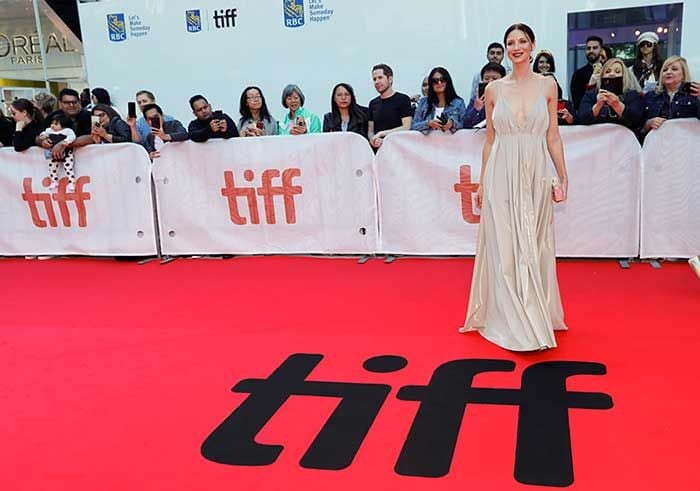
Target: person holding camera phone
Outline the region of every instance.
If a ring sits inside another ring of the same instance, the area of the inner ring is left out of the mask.
[[[245,88],[241,94],[239,107],[239,111],[241,115],[239,122],[240,136],[244,137],[274,135],[278,135],[278,122],[271,116],[261,89],[255,86],[250,86]]]
[[[288,84],[283,90],[281,98],[282,105],[289,111],[284,116],[279,125],[279,135],[300,135],[310,133],[322,133],[322,128],[320,118],[304,108],[305,98],[303,93],[297,85],[293,84]]]
[[[463,99],[457,95],[449,72],[444,67],[434,67],[428,75],[429,85],[428,96],[420,99],[411,124],[411,129],[427,134],[431,131],[438,130],[453,133],[462,128],[462,122],[466,108]]]
[[[581,102],[577,115],[577,119],[580,124],[614,123],[623,125],[634,131],[640,129],[643,119],[643,106],[639,86],[631,73],[625,66],[622,60],[618,58],[611,58],[604,65],[601,71],[601,76],[595,88],[586,92]]]
[[[127,123],[116,113],[111,106],[104,104],[97,104],[92,109],[92,130],[90,135],[79,136],[73,144],[73,147],[79,147],[91,144],[114,143],[120,143],[131,142],[131,131]]]
[[[189,139],[189,135],[180,121],[175,119],[169,120],[165,120],[162,109],[156,104],[148,104],[143,109],[143,115],[148,122],[151,128],[151,132],[142,144],[148,152],[151,159],[160,157],[160,150],[167,142],[174,142],[185,141]]]
[[[660,128],[666,120],[680,118],[700,118],[700,83],[692,82],[686,60],[679,56],[671,56],[662,64],[660,79],[656,89],[644,95],[644,115],[645,123],[642,131],[646,132]]]
[[[470,101],[466,109],[463,120],[463,128],[473,128],[483,122],[486,118],[485,107],[485,90],[489,83],[502,78],[506,76],[506,70],[502,64],[490,62],[483,66],[480,73],[481,81],[478,86],[476,97]]]
[[[220,110],[212,111],[211,106],[208,101],[203,95],[198,94],[191,97],[189,103],[196,118],[188,124],[188,132],[191,140],[197,142],[205,142],[212,138],[220,138],[227,139],[240,136],[238,130],[235,124],[231,118]]]
[[[151,126],[143,115],[144,109],[147,105],[156,104],[156,99],[154,93],[148,90],[139,90],[135,95],[135,102],[128,102],[128,113],[127,122],[132,130],[132,141],[136,143],[144,143],[151,133]],[[174,120],[173,116],[164,113],[162,121],[167,122]],[[137,119],[137,113],[136,106],[138,106],[138,111],[142,114]]]

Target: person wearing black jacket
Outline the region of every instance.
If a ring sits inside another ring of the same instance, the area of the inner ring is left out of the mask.
[[[226,139],[239,136],[238,130],[233,120],[226,114],[220,111],[216,111],[212,112],[211,107],[207,100],[204,96],[198,94],[190,98],[189,102],[196,119],[190,122],[188,126],[188,132],[192,141],[199,142],[205,142],[209,139],[214,138],[222,138]]]
[[[325,114],[323,120],[323,132],[340,132],[344,131],[357,133],[367,140],[368,120],[368,109],[357,104],[353,88],[348,83],[339,83],[334,87],[331,97],[331,112]]]
[[[12,107],[13,118],[15,122],[15,130],[12,137],[12,142],[15,150],[19,152],[27,149],[36,144],[35,140],[43,128],[42,127],[40,117],[32,102],[27,99],[21,98],[13,101],[11,105]]]
[[[600,54],[603,44],[602,38],[595,36],[589,36],[586,41],[586,56],[588,63],[574,72],[571,81],[569,94],[575,110],[578,110],[579,106],[584,95],[589,88],[594,71],[594,64],[600,68]]]
[[[91,135],[92,127],[90,113],[82,108],[78,92],[73,89],[65,88],[59,92],[59,109],[51,113],[47,116],[47,120],[51,121],[56,115],[61,113],[70,119],[71,123],[71,128],[78,138]],[[37,137],[36,144],[45,149],[52,148],[53,156],[56,159],[61,159],[69,145],[61,143],[52,147],[50,141],[44,137]]]
[[[630,71],[626,67],[620,58],[611,58],[603,66],[596,88],[586,92],[580,104],[576,119],[579,123],[585,125],[603,123],[611,123],[623,125],[635,132],[640,128],[643,121],[643,112],[644,108],[637,83]],[[618,95],[601,87],[603,80],[622,78],[620,85],[622,93]]]
[[[151,128],[151,132],[146,136],[145,141],[141,143],[145,147],[152,159],[160,156],[159,152],[162,146],[168,142],[175,142],[189,140],[189,135],[179,120],[174,119],[165,121],[162,109],[156,104],[149,104],[143,107],[143,115]]]
[[[15,124],[13,120],[4,116],[0,112],[0,147],[4,147],[12,145],[12,139],[15,128]]]

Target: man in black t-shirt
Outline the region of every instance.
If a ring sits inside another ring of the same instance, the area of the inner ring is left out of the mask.
[[[92,126],[90,113],[81,107],[78,91],[69,88],[65,88],[59,92],[59,109],[53,112],[48,115],[46,121],[50,122],[55,116],[60,115],[65,116],[70,121],[70,127],[78,137],[91,134]],[[62,142],[53,146],[46,136],[38,136],[36,139],[36,144],[45,149],[52,149],[53,158],[59,160],[63,158],[66,149],[81,146],[79,142],[69,144]]]
[[[409,96],[394,91],[392,86],[393,82],[393,71],[388,65],[380,64],[374,66],[372,70],[372,79],[379,96],[371,100],[369,104],[368,138],[371,145],[376,149],[382,145],[384,137],[392,132],[410,129],[413,113]]]

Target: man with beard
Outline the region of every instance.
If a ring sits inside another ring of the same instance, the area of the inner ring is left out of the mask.
[[[412,121],[413,112],[410,97],[405,94],[393,91],[393,71],[388,65],[378,64],[372,68],[372,79],[379,96],[371,100],[369,104],[368,139],[375,152],[382,145],[384,137],[393,132],[410,129]]]
[[[494,63],[502,65],[503,63],[505,52],[503,45],[498,42],[491,42],[487,48],[487,59],[488,63]],[[471,86],[470,101],[478,97],[478,84],[482,81],[481,74],[481,70],[474,75]],[[510,68],[504,67],[506,74],[510,72]]]
[[[596,67],[600,71],[600,56],[603,43],[602,39],[597,36],[589,36],[586,41],[586,56],[588,63],[584,66],[575,71],[572,77],[569,91],[571,100],[575,109],[578,110],[581,101],[586,91],[592,76]]]
[[[68,117],[69,126],[78,137],[91,134],[92,129],[91,114],[82,108],[78,92],[69,88],[65,88],[59,92],[59,109],[53,112],[47,116],[46,120],[50,122],[56,115]],[[53,158],[59,160],[63,158],[66,149],[82,146],[77,140],[71,144],[61,142],[52,146],[48,136],[38,136],[36,139],[36,144],[45,149],[51,149]]]

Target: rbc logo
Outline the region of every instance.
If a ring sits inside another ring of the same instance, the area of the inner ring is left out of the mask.
[[[284,14],[284,21],[285,27],[292,28],[300,27],[304,25],[304,11],[303,0],[283,0]]]
[[[200,10],[185,10],[186,23],[186,27],[188,32],[199,32],[202,30],[202,26]]]
[[[127,37],[125,20],[123,12],[116,14],[107,14],[108,33],[110,41],[114,42],[118,42],[125,41]]]

